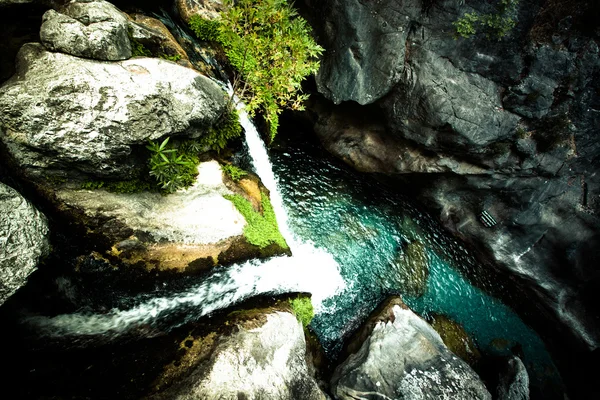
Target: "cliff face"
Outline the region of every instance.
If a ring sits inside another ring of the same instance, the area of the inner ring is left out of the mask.
[[[599,165],[600,81],[599,33],[597,27],[598,5],[591,1],[534,0],[514,2],[514,8],[504,11],[497,2],[482,1],[432,0],[379,1],[335,0],[323,5],[307,0],[308,9],[315,16],[312,20],[326,53],[316,82],[320,92],[337,106],[320,106],[315,128],[326,148],[361,171],[384,172],[431,209],[451,232],[465,241],[499,269],[509,272],[526,290],[530,310],[538,315],[529,321],[544,327],[547,340],[564,340],[571,354],[589,354],[598,347],[598,313],[593,294],[600,285],[597,263],[600,241],[600,179],[597,174]],[[517,24],[501,39],[493,28],[472,24],[477,33],[468,38],[459,37],[455,24],[465,13],[509,18]]]

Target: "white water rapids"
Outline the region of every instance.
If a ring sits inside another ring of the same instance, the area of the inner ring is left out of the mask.
[[[41,334],[58,337],[63,336],[101,336],[104,341],[132,332],[145,333],[152,336],[152,326],[184,309],[184,315],[169,323],[169,327],[176,327],[197,319],[214,311],[228,307],[254,296],[262,294],[277,294],[289,292],[308,292],[312,294],[312,300],[316,314],[323,311],[323,300],[338,293],[346,286],[340,273],[338,264],[329,253],[309,243],[298,240],[290,230],[287,223],[287,215],[277,180],[273,172],[266,148],[258,132],[244,110],[243,104],[237,103],[240,114],[240,122],[244,129],[249,150],[256,172],[270,192],[272,204],[277,217],[280,230],[294,254],[290,257],[281,256],[263,260],[252,260],[225,268],[219,268],[192,288],[182,292],[174,292],[166,297],[156,297],[144,300],[140,300],[140,304],[129,309],[114,309],[102,314],[77,313],[57,315],[53,317],[35,316],[27,318],[27,322],[35,325],[42,330]]]

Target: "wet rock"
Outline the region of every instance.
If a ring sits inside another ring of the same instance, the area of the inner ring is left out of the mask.
[[[76,56],[104,60],[124,60],[131,57],[131,47],[128,35],[127,16],[110,3],[103,1],[80,0],[67,3],[64,7],[60,7],[58,12],[54,10],[50,10],[45,13],[40,31],[40,38],[43,44],[48,50],[61,52]]]
[[[459,399],[492,399],[483,383],[471,368],[447,349],[440,337],[427,323],[402,305],[396,298],[384,307],[379,321],[373,325],[374,319],[370,319],[359,335],[364,338],[365,329],[370,332],[356,353],[351,354],[335,371],[332,378],[332,392],[335,398],[342,399],[368,398],[372,396],[385,398],[428,399],[448,398]]]
[[[175,3],[176,8],[181,18],[186,24],[189,23],[190,19],[193,15],[198,15],[202,18],[212,20],[218,18],[219,14],[224,8],[223,2],[219,0],[176,0]]]
[[[189,399],[208,398],[231,399],[287,399],[291,400],[316,399],[325,399],[326,397],[308,371],[306,360],[306,344],[302,326],[291,313],[280,311],[251,310],[232,315],[233,319],[226,324],[233,327],[226,335],[212,332],[200,337],[189,337],[182,343],[183,357],[170,367],[165,369],[165,373],[158,383],[175,381],[172,386],[151,398],[152,400],[167,399]]]
[[[526,369],[519,357],[514,356],[507,360],[505,371],[500,377],[496,393],[498,400],[527,400],[530,398],[529,393],[529,377]]]
[[[49,254],[49,243],[48,236],[49,230],[46,218],[14,189],[0,182],[0,306],[26,282],[28,277],[35,269],[42,258]]]
[[[192,70],[161,59],[141,58],[114,63],[103,63],[46,51],[38,44],[26,44],[18,54],[18,73],[0,88],[0,137],[20,171],[32,180],[45,182],[51,176],[65,178],[85,175],[116,180],[134,178],[146,160],[139,160],[132,153],[133,149],[145,146],[148,141],[175,134],[198,138],[219,117],[226,104],[225,94],[217,84]]]
[[[438,333],[449,350],[473,367],[478,362],[481,357],[481,355],[477,347],[469,335],[460,324],[441,314],[433,314],[430,323],[434,330]]]
[[[182,65],[190,67],[191,64],[185,51],[177,41],[165,25],[157,19],[138,13],[130,14],[132,21],[129,22],[131,37],[139,43],[144,46],[153,54],[163,58],[168,58]]]

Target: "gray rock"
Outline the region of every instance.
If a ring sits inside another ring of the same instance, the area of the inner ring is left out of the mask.
[[[105,1],[87,0],[77,0],[69,3],[58,12],[54,10],[50,10],[45,13],[40,31],[40,39],[47,49],[81,57],[92,58],[100,60],[124,60],[131,57],[131,47],[128,35],[127,17],[113,5]]]
[[[190,19],[193,15],[198,15],[203,18],[211,20],[219,18],[219,12],[224,10],[225,6],[221,0],[175,0],[175,6],[181,18],[185,23],[189,23]]]
[[[529,377],[526,369],[519,357],[513,356],[507,362],[507,367],[505,373],[501,375],[497,389],[497,400],[529,400]]]
[[[16,191],[0,182],[0,306],[26,282],[28,277],[35,269],[39,261],[49,253],[48,225],[45,216],[42,214]]]
[[[267,314],[265,323],[246,326],[238,323],[237,328],[231,335],[219,337],[214,343],[207,361],[198,365],[187,377],[177,382],[163,393],[151,398],[155,400],[229,399],[322,400],[326,398],[314,379],[309,375],[306,363],[306,344],[302,326],[291,313],[277,311]]]
[[[390,320],[377,322],[368,337],[357,352],[351,355],[335,370],[332,380],[332,392],[335,398],[346,400],[378,398],[389,399],[438,399],[442,398],[455,399],[491,399],[491,396],[475,372],[463,361],[458,358],[448,350],[435,330],[423,320],[411,311],[396,304],[391,306],[392,314]]]
[[[115,63],[103,63],[46,51],[39,44],[26,44],[18,54],[18,73],[0,88],[0,138],[20,169],[30,178],[40,180],[54,175],[71,176],[83,173],[101,178],[128,179],[134,177],[140,161],[131,156],[132,148],[145,145],[148,141],[175,134],[198,137],[219,117],[226,104],[225,94],[216,83],[192,70],[161,59],[141,58]]]

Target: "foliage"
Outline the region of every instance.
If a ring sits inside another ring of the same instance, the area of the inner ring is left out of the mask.
[[[247,175],[247,172],[240,168],[232,164],[225,164],[227,165],[222,165],[222,169],[234,182],[238,182],[243,176]]]
[[[199,15],[194,15],[190,18],[189,25],[193,32],[196,34],[197,38],[203,41],[218,42],[220,41],[220,32],[221,24],[219,21],[211,20],[207,20],[203,18]]]
[[[146,147],[151,153],[149,163],[150,171],[150,175],[156,179],[161,189],[167,193],[171,193],[181,188],[188,187],[192,185],[197,174],[197,166],[199,162],[198,158],[195,154],[191,154],[183,145],[178,148],[174,146],[169,146],[169,138],[166,138],[161,144],[151,141]]]
[[[308,326],[312,320],[314,316],[314,311],[312,303],[309,297],[305,297],[298,296],[297,298],[289,300],[291,306],[299,322],[301,322],[304,328]]]
[[[148,49],[141,43],[135,39],[131,37],[130,36],[130,40],[132,51],[132,57],[140,56],[143,57],[151,57],[153,56],[152,52]]]
[[[248,242],[262,249],[272,244],[276,244],[283,248],[287,248],[285,241],[279,230],[274,211],[269,199],[266,195],[262,194],[261,199],[261,203],[263,210],[262,214],[254,210],[252,204],[242,196],[236,194],[234,195],[223,195],[226,199],[231,201],[239,212],[243,215],[246,220],[247,224],[244,228],[244,234]]]
[[[238,74],[234,82],[234,89],[246,104],[246,109],[252,117],[257,110],[262,111],[268,124],[271,140],[276,134],[279,123],[279,114],[284,107],[302,111],[307,95],[301,93],[301,82],[307,76],[317,72],[319,63],[317,59],[323,50],[311,36],[311,30],[306,21],[284,0],[238,0],[233,7],[222,13],[220,23],[207,21],[201,22],[199,17],[194,18],[190,25],[200,39],[218,41],[223,47],[227,58]],[[230,5],[232,0],[226,0]]]
[[[203,147],[208,147],[213,150],[219,152],[226,147],[227,143],[230,139],[234,139],[240,136],[242,131],[237,110],[230,108],[228,112],[223,115],[220,120],[201,137],[199,144]]]
[[[500,41],[503,38],[516,26],[517,8],[520,0],[499,0],[495,13],[484,14],[480,14],[476,12],[472,13],[466,13],[452,24],[455,26],[457,36],[465,38],[469,38],[477,33],[478,28],[482,28],[485,32],[487,39],[495,38]]]
[[[136,193],[144,191],[151,191],[153,188],[150,182],[145,181],[141,180],[129,180],[127,181],[111,181],[107,182],[103,181],[90,181],[84,182],[81,186],[82,189],[94,190],[102,188],[109,192],[118,193]]]
[[[173,55],[168,55],[164,53],[160,53],[162,54],[159,54],[159,58],[167,60],[174,62],[176,62],[178,61],[182,58],[181,55],[177,54]]]

